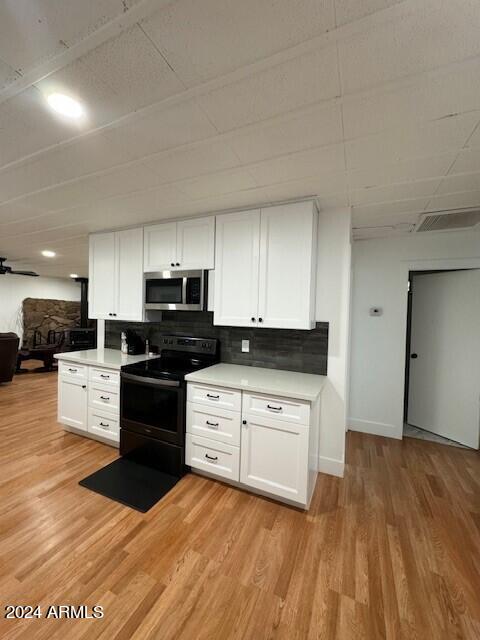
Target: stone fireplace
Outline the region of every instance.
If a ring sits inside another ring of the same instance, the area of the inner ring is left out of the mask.
[[[48,299],[26,298],[23,302],[22,308],[23,318],[23,348],[32,348],[33,344],[35,331],[40,332],[42,339],[42,343],[46,343],[48,333],[51,329],[57,332],[80,326],[80,301],[71,301]]]

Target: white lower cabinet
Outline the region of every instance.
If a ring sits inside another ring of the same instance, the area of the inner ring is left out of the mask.
[[[118,448],[119,442],[119,423],[120,377],[118,371],[107,369],[92,365],[79,365],[74,362],[62,361],[59,367],[58,390],[58,421],[70,430],[85,436],[94,438]]]
[[[236,390],[201,384],[192,383],[188,383],[187,396],[188,401],[195,404],[203,404],[214,409],[224,409],[240,413],[242,400],[240,391]]]
[[[317,476],[319,400],[312,403],[296,399],[246,392],[241,390],[188,382],[186,463],[194,470],[227,479],[240,486],[308,509]],[[214,403],[228,401],[233,410],[227,410]]]
[[[187,402],[187,422],[189,426],[189,432],[193,435],[210,438],[238,447],[240,444],[240,413],[219,408],[212,408],[198,404]]]
[[[85,379],[76,379],[71,375],[68,374],[62,375],[60,373],[58,385],[58,421],[65,425],[69,426],[82,431],[87,431],[87,417],[88,395],[87,383]]]
[[[119,438],[119,417],[97,409],[90,407],[88,411],[88,431],[100,437],[115,440]]]
[[[89,405],[97,409],[112,412],[118,415],[119,411],[119,404],[120,400],[119,387],[115,390],[106,385],[101,385],[90,382],[89,385]]]
[[[246,485],[302,504],[307,502],[309,429],[307,426],[301,426],[274,419],[258,418],[246,415],[242,424],[240,481]]]
[[[186,456],[187,464],[193,467],[213,474],[220,477],[238,481],[239,475],[239,448],[231,446],[219,441],[186,433]]]

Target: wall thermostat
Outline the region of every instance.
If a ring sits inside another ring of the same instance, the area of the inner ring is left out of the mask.
[[[371,317],[372,316],[381,316],[383,313],[383,309],[379,307],[371,307],[369,311]]]

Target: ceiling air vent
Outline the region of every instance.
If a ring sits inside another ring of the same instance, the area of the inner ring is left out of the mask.
[[[417,232],[440,231],[457,230],[468,229],[480,224],[480,209],[468,210],[447,211],[424,214],[421,219],[415,230]]]

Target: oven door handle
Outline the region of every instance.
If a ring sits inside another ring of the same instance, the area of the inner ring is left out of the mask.
[[[121,379],[141,384],[150,386],[163,387],[180,387],[180,381],[159,379],[129,374],[121,373]]]

